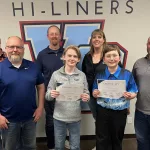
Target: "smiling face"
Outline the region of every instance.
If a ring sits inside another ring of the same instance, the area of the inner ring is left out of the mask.
[[[22,40],[18,37],[14,37],[16,36],[8,38],[6,45],[6,51],[9,61],[13,64],[20,64],[22,61],[24,54],[24,49]]]
[[[111,69],[115,68],[114,69],[118,66],[118,64],[120,61],[121,60],[120,55],[120,48],[119,50],[118,46],[106,46],[104,50],[104,55],[103,59],[104,63],[109,67],[107,68],[113,68]]]
[[[62,58],[65,64],[65,66],[70,67],[76,67],[77,63],[79,62],[81,58],[81,54],[79,48],[73,45],[71,45],[66,48],[65,49],[63,53]]]
[[[92,32],[91,37],[91,46],[94,48],[100,48],[104,45],[106,44],[106,39],[105,35],[103,31],[99,29],[96,29]]]
[[[102,35],[98,33],[96,33],[92,36],[91,41],[92,46],[93,44],[93,48],[101,48],[99,47],[103,46],[104,42],[104,39]]]
[[[120,60],[120,57],[117,51],[118,50],[114,51],[111,51],[106,53],[104,57],[104,61],[106,65],[110,68],[116,68],[117,67]]]
[[[100,50],[102,52],[104,48],[106,45],[106,39],[105,35],[103,31],[99,29],[95,29],[91,34],[90,45],[90,49],[89,53],[93,56],[94,52],[98,50]]]
[[[59,46],[59,44],[61,39],[60,30],[55,26],[53,26],[49,28],[47,32],[47,37],[50,42],[50,45],[55,46],[53,47],[58,46]]]
[[[71,67],[75,67],[76,65],[80,60],[77,53],[74,49],[70,48],[69,48],[63,56],[63,59],[65,63],[65,66]]]

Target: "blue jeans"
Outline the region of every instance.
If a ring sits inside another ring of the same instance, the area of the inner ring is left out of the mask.
[[[54,123],[55,139],[55,150],[64,150],[66,135],[67,128],[69,132],[69,136],[70,148],[72,150],[80,150],[80,123],[81,123],[80,121],[76,122],[69,123],[61,121],[54,119]]]
[[[22,147],[21,150],[36,150],[36,124],[33,120],[29,120],[29,121],[14,123],[15,122],[10,122],[8,125],[8,129],[3,129],[2,132],[2,141],[3,141],[2,145],[5,150],[15,150],[18,143],[19,140],[20,142],[20,139],[22,143]]]
[[[150,115],[146,115],[141,112],[137,110],[135,112],[135,121],[134,119],[135,129],[136,135],[138,146],[138,150],[150,150]]]

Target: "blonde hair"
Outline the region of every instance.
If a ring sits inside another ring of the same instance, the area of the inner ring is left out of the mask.
[[[63,52],[63,57],[69,49],[73,49],[76,53],[78,57],[78,59],[81,59],[81,55],[80,51],[78,47],[74,45],[69,45],[71,46],[66,47],[64,51]]]

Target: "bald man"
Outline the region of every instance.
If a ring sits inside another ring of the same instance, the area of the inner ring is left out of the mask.
[[[133,67],[133,74],[138,87],[139,91],[137,95],[136,107],[135,114],[134,122],[135,130],[137,141],[137,150],[150,150],[150,37],[149,37],[146,44],[147,48],[147,54],[146,56],[141,58],[136,61]]]
[[[36,123],[40,118],[42,114],[44,105],[44,96],[45,94],[44,81],[43,77],[36,64],[30,61],[23,58],[24,54],[24,46],[23,42],[20,37],[15,36],[11,36],[13,37],[9,37],[6,43],[6,52],[8,57],[4,61],[0,63],[0,128],[2,131],[2,138],[4,143],[3,148],[6,150],[15,150],[18,141],[21,139],[22,143],[22,150],[36,150]],[[36,88],[37,90],[39,103],[37,108],[36,104]]]

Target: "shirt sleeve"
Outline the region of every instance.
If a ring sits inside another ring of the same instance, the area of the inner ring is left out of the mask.
[[[84,86],[84,93],[90,94],[89,93],[87,80],[85,74],[84,75],[84,82],[83,80]]]
[[[137,83],[136,73],[136,69],[137,67],[136,68],[137,64],[135,61],[135,64],[133,66],[132,72],[134,79],[137,85],[138,81]]]
[[[37,57],[37,58],[36,62],[41,72],[43,73],[43,69],[42,60],[42,55],[41,57],[40,52]]]
[[[44,83],[44,78],[41,72],[37,66],[38,73],[37,74],[36,86],[37,85],[39,85]]]
[[[138,91],[138,89],[135,81],[132,73],[131,72],[130,76],[127,88],[127,91],[130,92],[137,93]]]

